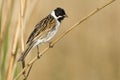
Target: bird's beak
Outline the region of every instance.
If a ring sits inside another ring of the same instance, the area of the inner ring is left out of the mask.
[[[66,15],[63,16],[66,18],[68,18],[68,16]]]

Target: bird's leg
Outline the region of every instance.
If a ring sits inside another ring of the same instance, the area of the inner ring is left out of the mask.
[[[39,54],[40,54],[39,50],[39,46],[37,44],[37,58],[39,59],[40,58]]]
[[[49,42],[49,48],[53,48],[54,44],[51,42]]]

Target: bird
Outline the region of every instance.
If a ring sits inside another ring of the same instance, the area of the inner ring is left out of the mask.
[[[31,50],[35,47],[37,47],[38,53],[38,59],[39,57],[39,47],[38,45],[45,43],[50,43],[50,41],[55,35],[58,31],[62,21],[64,20],[64,18],[68,17],[64,9],[60,7],[58,7],[51,12],[51,13],[40,21],[39,20],[38,24],[36,24],[33,30],[28,38],[27,43],[26,41],[27,47],[23,52],[19,59],[18,58],[18,62],[20,61],[24,61],[24,60],[28,53],[30,53]]]

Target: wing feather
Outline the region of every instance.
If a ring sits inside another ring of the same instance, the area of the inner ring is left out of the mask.
[[[39,22],[35,27],[33,31],[30,35],[28,39],[27,43],[31,44],[31,43],[39,38],[41,38],[41,39],[45,37],[49,31],[53,29],[56,25],[56,21],[53,16],[49,15],[48,16]]]

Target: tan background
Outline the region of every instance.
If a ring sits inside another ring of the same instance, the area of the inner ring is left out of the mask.
[[[90,19],[83,23],[74,30],[71,32],[64,38],[52,49],[47,52],[48,54],[42,57],[41,60],[37,61],[34,65],[30,74],[29,79],[30,80],[119,80],[120,78],[120,48],[120,21],[119,23],[120,17],[120,11],[119,9],[120,5],[118,1],[107,7],[95,15],[90,18]],[[60,7],[64,8],[69,17],[69,18],[64,20],[62,24],[58,34],[55,38],[61,33],[79,20],[93,10],[98,7],[106,3],[108,0],[103,1],[101,0],[59,0],[51,0],[53,1],[47,0],[40,0],[34,11],[34,13],[30,18],[27,28],[31,29],[26,31],[26,37],[29,37],[28,36],[32,30],[34,25],[40,20],[51,12],[51,10],[55,9],[56,7]]]
[[[80,25],[63,38],[60,42],[56,44],[54,48],[49,50],[46,55],[45,55],[39,60],[35,63],[29,76],[28,80],[120,80],[120,28],[120,4],[119,0],[97,13],[89,19]],[[28,37],[30,33],[33,29],[35,24],[44,17],[48,15],[51,11],[57,7],[61,7],[65,9],[66,12],[69,17],[63,21],[60,29],[57,35],[55,36],[53,40],[59,36],[62,32],[70,27],[78,21],[88,14],[93,10],[103,5],[109,1],[110,0],[39,0],[33,11],[34,11],[32,15],[31,15],[24,32],[25,36],[24,37],[26,42]],[[36,55],[36,50],[35,48],[31,53],[35,53],[35,54],[31,54],[27,57],[31,58]],[[35,1],[31,0],[30,4]],[[40,50],[43,49],[42,47]]]

